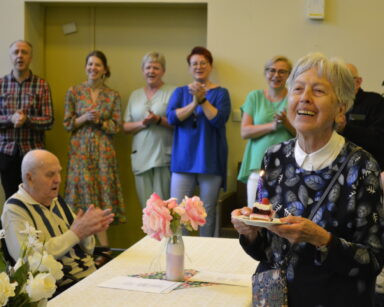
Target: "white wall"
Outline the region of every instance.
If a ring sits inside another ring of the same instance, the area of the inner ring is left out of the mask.
[[[131,2],[188,3],[195,2],[208,4],[208,16],[207,43],[215,58],[215,66],[214,79],[230,90],[233,108],[239,108],[250,89],[265,87],[262,72],[263,63],[274,54],[284,54],[294,61],[309,51],[321,51],[331,56],[340,56],[357,65],[364,79],[363,88],[383,92],[381,83],[384,79],[384,67],[382,59],[384,54],[384,42],[383,38],[384,20],[382,15],[384,11],[384,0],[326,0],[326,17],[324,21],[310,21],[305,16],[306,0],[217,0],[195,1],[178,0],[174,1],[138,1],[113,1],[116,2]],[[24,36],[24,0],[0,0],[0,75],[9,72],[7,49],[10,42]],[[239,122],[228,122],[228,138],[230,146],[229,167],[229,188],[234,189],[236,173],[236,163],[241,159],[245,142],[239,138]],[[66,2],[64,1],[27,1],[31,3]],[[104,2],[102,1],[79,1],[74,0],[70,2]]]

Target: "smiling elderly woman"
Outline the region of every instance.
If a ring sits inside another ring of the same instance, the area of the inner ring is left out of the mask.
[[[147,199],[149,199],[152,193],[156,193],[163,199],[168,199],[170,195],[170,172],[169,168],[171,156],[173,132],[172,128],[168,123],[166,116],[166,111],[170,97],[175,88],[174,86],[165,84],[162,79],[166,70],[166,61],[164,55],[158,52],[151,51],[145,54],[142,60],[141,68],[146,84],[144,87],[137,89],[131,93],[125,113],[124,118],[124,131],[133,134],[131,157],[132,170],[135,176],[136,191],[142,208],[145,208]]]
[[[266,174],[262,179],[262,196],[268,196],[276,211],[276,215],[284,224],[260,228],[246,225],[235,217],[241,213],[239,209],[234,211],[232,221],[240,234],[240,242],[246,252],[260,262],[256,275],[274,268],[281,268],[287,281],[288,297],[288,306],[373,306],[373,299],[375,279],[383,264],[383,222],[382,191],[379,184],[379,166],[370,154],[345,139],[334,131],[335,124],[351,105],[354,95],[352,76],[340,61],[327,58],[320,54],[309,54],[298,61],[289,78],[288,117],[297,132],[297,138],[271,147],[264,156],[263,165]],[[257,301],[259,293],[254,293],[254,305],[258,306],[261,302]]]

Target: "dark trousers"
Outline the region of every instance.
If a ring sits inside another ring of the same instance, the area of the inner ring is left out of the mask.
[[[0,153],[0,169],[1,181],[4,191],[6,200],[7,199],[14,194],[14,193],[18,191],[18,187],[21,182],[21,168],[22,156],[18,153],[12,156]]]
[[[375,305],[373,306],[378,307],[384,307],[384,294],[380,293],[375,293]]]

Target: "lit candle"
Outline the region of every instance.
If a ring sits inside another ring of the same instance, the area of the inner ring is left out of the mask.
[[[264,170],[261,170],[259,174],[258,185],[257,190],[258,202],[261,203],[262,199],[262,177],[264,174],[265,173]]]

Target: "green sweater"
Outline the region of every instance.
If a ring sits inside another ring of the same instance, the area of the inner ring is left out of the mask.
[[[265,152],[270,146],[290,139],[292,136],[284,126],[280,125],[277,130],[264,135],[258,138],[253,138],[248,140],[244,153],[240,171],[239,170],[238,180],[246,183],[251,172],[260,169],[263,156]],[[265,96],[263,90],[254,90],[249,93],[244,104],[241,108],[242,112],[245,112],[253,118],[253,124],[255,125],[268,123],[273,121],[275,114],[284,111],[287,105],[287,97],[278,102],[270,102]]]

